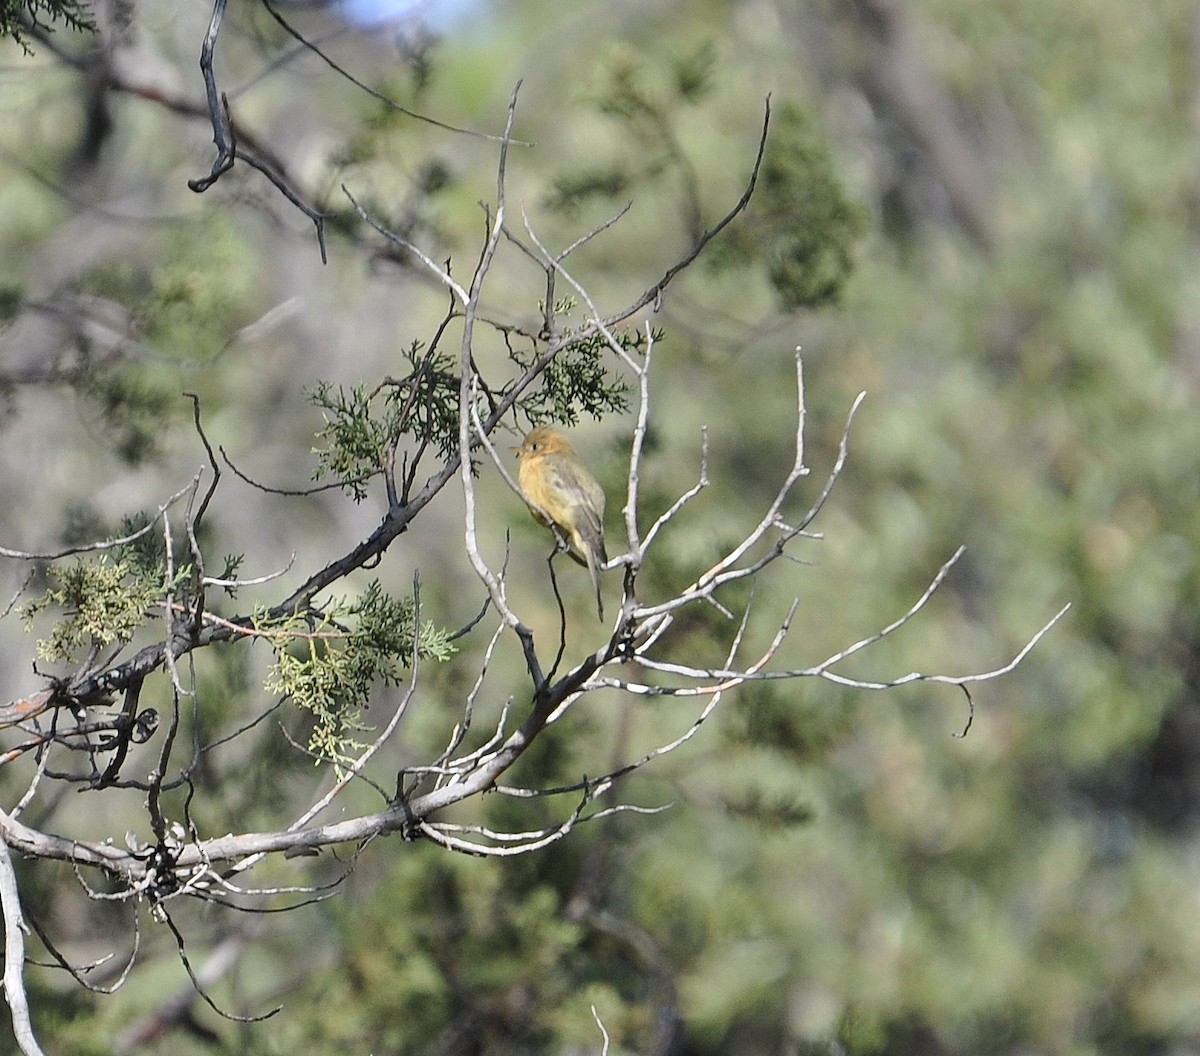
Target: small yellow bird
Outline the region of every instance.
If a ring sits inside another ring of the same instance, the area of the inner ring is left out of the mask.
[[[516,452],[519,462],[518,483],[534,518],[548,527],[556,527],[568,543],[570,556],[589,570],[595,590],[599,617],[603,619],[599,572],[608,559],[605,547],[603,523],[605,496],[600,484],[583,464],[562,432],[541,425],[529,432]]]

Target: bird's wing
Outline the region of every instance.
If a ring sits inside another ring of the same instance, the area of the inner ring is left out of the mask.
[[[603,491],[594,479],[581,477],[567,462],[553,466],[556,480],[563,490],[575,498],[573,505],[575,513],[576,529],[588,545],[599,557],[602,564],[608,561],[604,540],[603,519],[605,500]]]

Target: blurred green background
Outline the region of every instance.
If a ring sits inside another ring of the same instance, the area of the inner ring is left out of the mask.
[[[242,956],[212,993],[243,1015],[285,1006],[265,1023],[232,1024],[197,1004],[193,1028],[135,1045],[128,1032],[186,980],[171,939],[148,921],[138,964],[115,996],[93,998],[55,972],[29,972],[36,1023],[48,1052],[599,1053],[594,1007],[619,1053],[730,1056],[778,1054],[1163,1054],[1200,1053],[1200,569],[1200,7],[1180,0],[847,0],[480,2],[431,32],[354,24],[312,5],[280,5],[294,24],[367,85],[445,123],[496,133],[517,79],[522,79],[508,194],[547,246],[563,246],[631,200],[624,220],[570,259],[602,311],[618,309],[659,277],[742,193],[769,94],[773,131],[757,198],[649,316],[665,333],[655,352],[645,522],[696,479],[702,425],[708,427],[713,481],[653,557],[645,589],[662,595],[685,584],[758,520],[791,462],[795,420],[793,348],[804,346],[809,477],[788,512],[795,516],[820,492],[855,394],[865,389],[844,473],[799,557],[758,587],[748,655],[800,599],[782,665],[811,665],[899,616],[961,542],[968,550],[926,612],[845,670],[861,677],[982,671],[1004,664],[1063,603],[1073,609],[1014,673],[976,688],[972,729],[959,691],[926,683],[874,694],[811,680],[746,687],[725,701],[695,739],[619,786],[619,799],[669,811],[608,818],[533,856],[483,861],[393,839],[370,846],[339,893],[318,905],[244,922],[202,907],[186,914],[193,960],[234,936]],[[199,196],[185,186],[212,165],[211,128],[160,100],[203,100],[196,58],[209,15],[205,4],[136,0],[95,5],[112,80],[88,72],[89,36],[68,31],[0,51],[1,543],[33,550],[90,537],[176,490],[205,462],[181,389],[200,394],[207,432],[251,478],[281,488],[306,485],[321,417],[303,391],[321,381],[374,386],[414,339],[428,340],[446,304],[438,285],[389,248],[331,228],[324,266],[309,223],[245,165]],[[469,275],[495,184],[495,144],[418,122],[365,96],[250,4],[230,6],[216,64],[234,113],[305,191],[347,216],[343,184],[382,221]],[[228,479],[212,514],[213,552],[246,553],[243,575],[318,567],[373,528],[383,497],[282,499]],[[699,710],[695,702],[595,696],[552,727],[517,776],[532,785],[578,780],[684,732]],[[319,778],[273,728],[252,753],[213,764],[203,820],[213,833],[278,824]],[[420,567],[426,615],[451,628],[467,622],[482,599],[461,549],[460,510],[452,497],[426,512],[378,574],[400,590]],[[124,947],[129,915],[85,899],[70,872],[36,867],[27,900],[64,949],[82,959]],[[498,563],[511,529],[514,603],[548,636],[543,537],[496,478],[484,471],[485,550]],[[397,758],[445,741],[485,643],[466,641],[457,660],[431,676]],[[207,719],[215,731],[262,706],[260,657],[233,651],[205,661]],[[633,420],[617,414],[572,434],[609,489],[610,552],[620,553],[622,476]],[[535,326],[545,286],[515,252],[491,275],[489,317]],[[676,656],[716,664],[731,629],[715,612],[677,629]],[[560,818],[555,803],[488,797],[475,817],[520,831]],[[12,625],[3,639],[4,700],[33,690],[31,638]],[[98,801],[46,794],[38,822],[93,833]],[[340,864],[300,862],[258,876],[263,886],[338,876]],[[521,686],[511,655],[489,677],[488,722]],[[573,655],[600,644],[568,570]],[[9,767],[0,776],[7,805],[30,776]],[[2,570],[9,597],[27,570]],[[504,352],[490,332],[479,355]]]

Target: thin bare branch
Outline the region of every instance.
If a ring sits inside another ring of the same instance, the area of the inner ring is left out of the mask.
[[[73,965],[69,963],[34,917],[30,917],[28,922],[53,959],[55,965],[68,972],[77,983],[88,991],[105,995],[114,993],[122,987],[136,963],[141,944],[140,914],[135,910],[133,917],[134,938],[129,955],[124,964],[116,973],[115,981],[108,985],[100,985],[89,980],[88,975],[110,964],[114,959],[114,954],[109,954],[87,965]],[[106,975],[111,978],[111,969]]]
[[[340,187],[361,219],[385,238],[409,252],[451,291],[462,305],[467,305],[470,296],[465,288],[452,277],[447,269],[439,265],[414,243],[403,236],[390,230],[378,222],[361,206],[344,184]]]
[[[209,995],[206,989],[225,971],[215,972],[225,958],[211,958],[203,970],[197,972],[193,967],[186,951],[186,943],[182,934],[168,913],[160,907],[162,919],[176,940],[178,956],[186,971],[195,993],[215,1012],[224,1019],[240,1023],[250,1023],[261,1022],[272,1017],[282,1009],[282,1004],[260,1015],[244,1016],[233,1014],[219,1007]],[[232,954],[235,958],[241,954],[239,949]]]
[[[215,577],[203,577],[202,582],[208,586],[215,586],[228,589],[237,589],[265,584],[281,578],[291,571],[297,555],[293,550],[286,565],[276,571],[268,573],[262,576],[253,578],[223,579]]]
[[[197,993],[192,984],[178,990],[149,1013],[125,1028],[114,1041],[114,1050],[118,1055],[136,1052],[171,1028],[188,1021]],[[209,989],[235,968],[244,953],[251,936],[243,929],[221,941],[209,954],[202,965],[195,972],[193,983]]]
[[[63,548],[57,551],[41,552],[22,551],[0,546],[0,556],[23,561],[56,561],[69,556],[92,552],[109,550],[131,544],[152,531],[158,522],[171,507],[182,498],[192,492],[197,482],[196,477],[190,483],[172,495],[158,507],[156,516],[152,518],[141,528],[127,535],[113,539],[102,540],[87,544]]]
[[[965,546],[960,545],[949,559],[945,561],[921,595],[906,612],[891,623],[870,635],[837,652],[811,670],[819,674],[827,669],[888,636],[909,622],[928,602],[965,551]]]
[[[275,21],[304,48],[314,54],[339,75],[363,92],[393,110],[415,120],[444,130],[482,140],[508,142],[527,147],[534,144],[510,139],[507,132],[502,136],[480,132],[450,124],[409,109],[367,85],[330,57],[317,45],[309,40],[284,19],[269,0],[261,0],[264,7]]]
[[[601,1033],[603,1041],[601,1053],[601,1056],[608,1056],[610,1041],[609,1035],[594,1004],[593,1003],[590,1007],[593,1018]]]
[[[475,704],[481,691],[487,674],[490,670],[494,655],[506,627],[505,623],[501,622],[493,633],[481,659],[475,681],[465,698],[462,720],[454,725],[448,745],[433,763],[433,767],[440,767],[450,759],[461,744],[471,726]]]
[[[466,299],[460,357],[459,440],[459,470],[465,506],[464,541],[468,559],[475,573],[484,585],[506,624],[518,630],[519,622],[504,598],[498,579],[484,560],[479,550],[477,529],[475,484],[470,455],[473,445],[476,374],[473,345],[479,298],[503,231],[506,202],[506,184],[508,141],[515,119],[517,100],[521,85],[518,81],[510,98],[504,140],[499,153],[496,182],[496,206],[489,233],[473,275],[470,292]],[[522,636],[527,665],[537,687],[543,685],[545,680],[533,648],[532,636],[525,632]],[[486,437],[488,428],[479,428],[478,435]],[[498,464],[499,460],[492,449],[492,457]]]
[[[701,430],[700,457],[699,471],[696,483],[684,492],[654,521],[642,542],[642,551],[647,550],[666,525],[693,499],[709,486],[708,465],[709,444],[708,439],[708,429],[705,425]]]
[[[606,326],[614,326],[629,318],[647,305],[658,302],[667,288],[676,276],[688,268],[700,255],[711,241],[735,219],[748,205],[754,193],[766,148],[770,119],[770,96],[764,103],[764,117],[756,155],[746,187],[738,201],[715,225],[704,232],[687,253],[666,271],[662,277],[625,308],[605,318]]]

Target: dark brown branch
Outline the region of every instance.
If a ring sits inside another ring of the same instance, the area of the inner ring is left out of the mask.
[[[189,188],[198,193],[205,191],[222,175],[234,166],[234,154],[225,124],[227,111],[222,94],[218,90],[213,65],[214,52],[227,5],[227,0],[214,0],[213,11],[201,50],[200,66],[205,86],[208,114],[213,130],[213,142],[217,149],[217,156],[207,177],[188,181]]]
[[[604,326],[611,327],[619,324],[649,304],[656,303],[675,277],[693,263],[709,243],[737,217],[748,206],[756,185],[766,148],[770,119],[770,97],[768,96],[764,108],[764,117],[755,159],[745,190],[735,205],[712,227],[706,230],[685,255],[664,273],[661,279],[645,291],[630,305],[605,319]]]
[[[193,968],[187,955],[185,940],[169,914],[163,911],[163,919],[176,940],[178,954],[196,994],[215,1012],[224,1019],[240,1023],[252,1023],[261,1022],[272,1017],[282,1009],[282,1004],[263,1014],[254,1016],[240,1016],[221,1009],[208,994],[205,988],[208,979],[202,979]],[[219,964],[218,960],[212,959],[207,967],[212,968]],[[223,972],[215,974],[218,979]]]
[[[416,120],[450,132],[495,142],[506,141],[505,137],[483,133],[449,124],[407,108],[368,86],[331,58],[319,47],[306,38],[279,14],[269,0],[261,0],[263,6],[274,20],[296,41],[323,61],[329,67],[354,86],[391,109]],[[511,141],[523,146],[534,145],[518,141]]]

